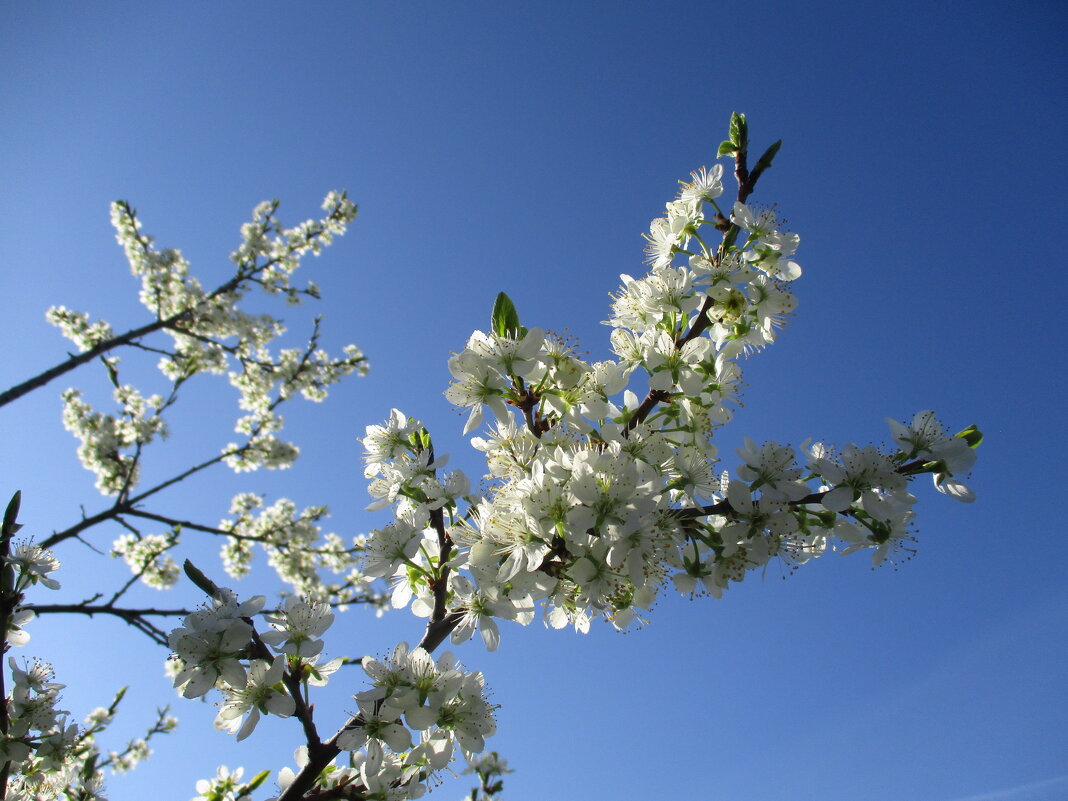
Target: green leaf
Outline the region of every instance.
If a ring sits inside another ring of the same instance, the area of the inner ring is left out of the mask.
[[[725,156],[733,155],[737,149],[731,141],[725,139],[719,146],[717,154],[717,158]]]
[[[194,566],[190,560],[186,559],[183,566],[184,571],[188,578],[199,588],[210,596],[214,596],[219,588],[204,573]]]
[[[270,775],[271,771],[269,770],[263,770],[255,776],[252,779],[245,787],[245,792],[250,792],[255,790],[265,782]]]
[[[115,388],[119,388],[120,385],[117,371],[112,361],[110,361],[106,356],[101,356],[100,360],[105,367],[108,373],[109,379]]]
[[[99,756],[99,752],[93,754],[85,761],[82,771],[83,780],[88,781],[96,771],[96,763]]]
[[[754,168],[754,172],[758,171],[762,171],[770,167],[775,156],[778,152],[782,144],[781,138],[771,145],[762,155]]]
[[[520,329],[518,314],[512,300],[503,291],[496,297],[491,317],[491,332],[502,337],[509,336],[510,332],[518,333]]]
[[[420,429],[412,432],[409,436],[408,441],[414,449],[421,451],[429,448],[432,444],[430,434],[424,427]],[[412,422],[411,417],[408,422]]]
[[[732,112],[729,128],[729,139],[736,149],[741,150],[746,150],[748,141],[747,130],[747,124],[745,115],[737,112]]]
[[[728,231],[725,235],[723,241],[723,246],[725,250],[729,250],[735,245],[740,228],[736,224],[732,224]]]
[[[955,435],[964,439],[972,449],[977,448],[983,440],[983,435],[976,425],[972,424],[960,432]]]
[[[8,504],[4,513],[2,535],[6,538],[14,535],[22,526],[16,523],[20,507],[21,501],[21,490],[15,492]]]

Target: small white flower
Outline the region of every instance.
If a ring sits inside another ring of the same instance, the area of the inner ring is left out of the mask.
[[[52,552],[37,545],[29,543],[16,544],[14,553],[7,558],[8,563],[15,567],[20,573],[20,586],[27,586],[39,583],[50,589],[59,589],[60,585],[58,581],[49,577],[48,574],[59,569],[60,563]]]
[[[260,712],[287,718],[295,712],[295,701],[287,692],[276,687],[282,680],[286,661],[285,655],[278,655],[272,663],[257,659],[250,662],[247,681],[240,687],[223,686],[222,691],[226,698],[215,720],[216,728],[237,733],[237,740],[243,740],[253,731],[260,718]],[[242,723],[240,718],[247,713],[248,717]]]

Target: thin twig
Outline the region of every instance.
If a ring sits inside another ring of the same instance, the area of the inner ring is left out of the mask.
[[[133,514],[134,505],[172,485],[177,483],[231,456],[238,455],[249,449],[250,445],[246,444],[232,451],[228,451],[190,468],[182,473],[167,480],[123,502],[117,501],[112,507],[87,518],[83,517],[82,521],[60,532],[55,532],[40,543],[41,547],[50,548],[59,543],[74,536],[91,527],[122,514]]]

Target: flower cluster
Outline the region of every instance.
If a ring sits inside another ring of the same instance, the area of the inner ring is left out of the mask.
[[[424,792],[426,781],[452,761],[455,741],[465,755],[473,756],[484,750],[485,738],[495,733],[494,707],[488,703],[482,674],[466,672],[446,653],[435,662],[425,650],[401,642],[384,662],[366,656],[361,662],[373,686],[355,697],[360,711],[332,739],[338,751],[351,751],[349,768],[333,768],[320,787],[359,782],[368,798],[416,798]],[[251,734],[264,713],[286,718],[298,714],[310,726],[310,713],[301,698],[308,686],[323,686],[344,660],[318,661],[325,646],[321,638],[334,620],[326,604],[288,598],[281,609],[263,616],[271,629],[257,634],[251,618],[262,610],[262,596],[241,603],[230,590],[216,588],[209,606],[187,616],[168,638],[174,653],[174,683],[187,698],[201,697],[214,687],[224,696],[215,722],[217,728],[236,734],[240,741]],[[238,796],[237,777],[227,774],[197,786],[202,797],[228,798],[227,793]],[[284,788],[288,782],[284,773],[279,780]]]
[[[478,760],[486,738],[495,732],[494,706],[488,703],[482,674],[465,672],[448,652],[435,660],[422,648],[411,649],[407,643],[399,643],[384,661],[365,657],[362,664],[374,687],[356,696],[360,712],[333,739],[338,748],[348,753],[348,766],[327,765],[315,783],[321,793],[344,788],[360,793],[352,796],[377,801],[397,801],[421,797],[440,771],[444,771],[454,758],[455,744],[469,760]],[[279,786],[286,791],[297,775],[288,767],[279,774]],[[306,768],[310,757],[303,746],[295,755],[298,768]]]
[[[246,439],[226,445],[221,458],[235,471],[288,468],[300,453],[296,446],[277,437],[285,422],[276,407],[297,394],[315,402],[325,399],[329,387],[351,373],[366,373],[366,360],[357,346],[347,345],[336,359],[318,346],[318,321],[306,347],[284,349],[272,354],[271,344],[286,331],[280,319],[267,314],[248,314],[239,305],[250,289],[258,286],[269,295],[281,295],[290,303],[300,303],[304,296],[319,297],[314,283],[298,289],[291,280],[304,255],[318,253],[337,236],[343,234],[356,213],[356,206],[342,193],[330,193],[323,204],[324,216],[287,229],[276,219],[277,201],[260,204],[242,230],[242,243],[231,256],[236,268],[230,279],[210,292],[189,271],[189,265],[178,250],[156,248],[151,237],[143,233],[136,212],[123,201],[112,205],[112,222],[133,274],[141,280],[140,301],[152,312],[155,322],[117,338],[106,321],[89,322],[88,314],[59,307],[50,308],[47,317],[84,351],[97,348],[107,351],[122,344],[138,344],[148,334],[164,330],[172,340],[171,348],[145,347],[160,354],[159,370],[178,387],[196,373],[229,373],[230,383],[240,392],[239,405],[243,412],[234,429]],[[117,383],[118,356],[104,357],[120,408],[117,416],[94,411],[74,388],[64,393],[64,425],[83,442],[78,453],[85,467],[97,475],[97,487],[107,495],[129,490],[138,480],[138,461],[142,447],[167,431],[160,412],[175,399],[143,398],[135,388]]]
[[[178,544],[177,536],[172,533],[168,535],[145,535],[123,534],[113,542],[111,555],[123,558],[133,574],[139,577],[144,584],[155,589],[169,589],[178,581],[179,572],[178,563],[166,552]]]
[[[106,321],[89,322],[89,317],[87,313],[70,310],[63,306],[56,306],[50,308],[46,313],[46,318],[49,323],[59,328],[65,337],[75,343],[82,352],[87,351],[100,344],[112,338],[114,334],[110,325]]]
[[[108,708],[98,708],[87,716],[82,727],[68,721],[67,712],[56,708],[62,684],[54,683],[51,666],[38,660],[20,668],[13,658],[8,660],[14,687],[7,701],[9,719],[8,734],[0,738],[0,760],[8,762],[8,777],[5,798],[31,801],[65,799],[72,801],[105,801],[104,770],[109,768],[113,773],[128,772],[151,755],[149,740],[156,735],[172,732],[178,723],[165,709],[159,710],[155,721],[144,736],[131,739],[123,749],[102,753],[96,739],[114,722],[116,710],[126,690],[121,690]]]
[[[395,408],[383,424],[367,426],[362,442],[372,511],[391,510],[391,520],[349,543],[319,528],[327,510],[240,494],[218,527],[195,527],[224,538],[223,562],[233,578],[249,573],[257,541],[281,579],[294,589],[267,613],[262,595],[242,602],[187,564],[186,572],[211,598],[168,636],[174,684],[187,699],[220,692],[215,726],[244,740],[266,715],[299,720],[307,743],[278,777],[282,798],[333,797],[396,800],[421,797],[460,752],[481,781],[470,800],[495,798],[508,767],[495,755],[482,754],[497,725],[482,674],[465,670],[450,653],[430,655],[447,637],[460,644],[478,633],[488,650],[499,648],[501,619],[529,625],[540,612],[547,626],[585,631],[599,616],[621,629],[641,619],[663,589],[716,596],[777,558],[791,570],[827,552],[869,551],[875,565],[911,554],[915,518],[911,479],[930,473],[939,492],[966,503],[975,497],[962,479],[972,467],[981,435],[973,426],[953,435],[927,410],[905,423],[889,420],[892,446],[744,441],[733,469],[722,466],[714,434],[733,417],[742,385],[742,361],[774,343],[797,306],[791,285],[803,272],[795,259],[800,240],[773,209],[749,202],[757,180],[772,163],[778,142],[749,171],[745,116],[735,115],[719,154],[733,156],[738,195],[725,203],[722,165],[694,170],[645,233],[646,274],[621,276],[608,316],[610,359],[589,362],[569,339],[523,324],[510,298],[498,295],[487,331],[476,330],[449,361],[448,400],[467,411],[464,433],[488,465],[480,491],[436,449],[424,425]],[[173,585],[178,569],[168,554],[184,524],[142,511],[129,491],[137,481],[141,449],[166,431],[162,416],[181,384],[197,372],[228,373],[242,411],[235,430],[243,437],[215,458],[237,471],[289,467],[299,450],[281,437],[280,405],[297,394],[316,402],[343,376],[366,369],[362,354],[351,345],[337,360],[319,348],[318,322],[306,348],[274,349],[285,330],[280,318],[246,313],[238,307],[253,284],[294,304],[319,292],[291,281],[300,260],[343,232],[356,210],[344,195],[331,194],[323,218],[285,229],[276,219],[277,201],[259,205],[243,230],[232,279],[210,293],[194,278],[179,251],[156,249],[128,204],[113,206],[113,221],[146,305],[172,341],[159,366],[175,387],[170,397],[144,397],[117,379],[117,359],[105,359],[122,410],[115,416],[94,412],[74,389],[66,394],[65,423],[82,441],[81,458],[125,512],[170,523],[170,535],[124,534],[113,547],[150,586]],[[401,642],[385,657],[359,660],[372,686],[354,696],[357,709],[332,738],[320,737],[311,713],[310,688],[326,684],[346,661],[326,658],[324,638],[337,609],[352,601],[379,603],[387,597],[373,585],[387,585],[390,603],[428,621],[419,646]],[[75,749],[79,736],[52,711],[39,718],[57,744],[13,730],[3,742],[12,760],[43,760]],[[84,351],[97,351],[114,338],[108,324],[59,306],[48,315]],[[264,780],[224,769],[196,785],[200,800],[246,801]],[[28,668],[16,674],[10,721],[33,721],[36,698],[49,710],[50,685]],[[19,551],[7,561],[22,582],[50,582],[45,556]],[[9,605],[8,641],[24,641],[17,602]],[[136,744],[111,762],[135,761],[148,747]],[[95,793],[97,777],[85,773],[86,793]]]
[[[411,649],[404,641],[396,646],[388,659],[382,662],[366,656],[361,663],[373,683],[374,688],[356,695],[363,722],[346,729],[337,740],[339,747],[348,750],[367,745],[369,754],[379,757],[385,745],[395,753],[409,751],[404,764],[428,766],[432,770],[440,770],[451,760],[453,738],[465,754],[475,754],[484,750],[486,738],[497,730],[492,707],[486,699],[483,674],[465,672],[449,651],[435,660],[422,648]],[[420,733],[419,745],[413,748],[410,730]]]
[[[9,726],[3,745],[3,758],[18,763],[25,761],[40,743],[32,742],[62,731],[62,737],[67,737],[67,726],[61,725],[67,712],[56,708],[63,684],[53,682],[54,672],[50,664],[36,661],[24,668],[19,667],[14,658],[9,658],[8,662],[13,682],[11,697],[8,701]],[[37,732],[36,739],[31,733]]]
[[[720,154],[734,156],[739,195],[725,214],[717,202],[724,192],[720,165],[694,171],[646,234],[647,275],[623,275],[608,321],[613,359],[589,363],[565,338],[521,325],[513,303],[502,292],[494,306],[488,331],[475,331],[449,364],[448,400],[468,410],[464,433],[487,460],[484,492],[476,496],[462,471],[444,472],[448,457],[437,454],[424,425],[394,408],[385,423],[367,427],[362,443],[372,511],[391,509],[393,518],[359,542],[363,578],[390,582],[392,605],[429,619],[421,646],[398,645],[387,659],[361,661],[375,687],[356,696],[359,711],[329,744],[350,754],[347,768],[327,763],[334,752],[313,740],[296,754],[299,771],[282,771],[282,798],[296,798],[300,791],[396,800],[421,795],[426,780],[447,765],[457,742],[483,783],[471,798],[499,793],[504,762],[478,758],[495,726],[481,674],[463,672],[448,653],[435,661],[429,653],[448,636],[460,643],[479,632],[489,651],[500,645],[499,619],[529,624],[541,606],[547,625],[585,630],[598,615],[623,629],[651,606],[663,586],[715,595],[777,557],[792,568],[828,551],[870,549],[876,564],[907,550],[914,518],[910,479],[929,472],[940,491],[966,502],[973,497],[959,477],[971,467],[981,437],[974,426],[951,437],[928,411],[908,425],[890,421],[896,447],[806,445],[799,451],[787,443],[744,441],[735,470],[722,470],[712,435],[731,419],[741,386],[741,360],[773,343],[797,304],[789,285],[802,275],[795,258],[800,237],[784,229],[776,211],[748,203],[757,179],[771,164],[780,144],[771,146],[750,172],[745,163],[748,141],[744,117],[736,114]],[[264,637],[280,655],[260,662],[252,692],[265,709],[267,690],[279,691],[281,653],[290,660],[317,657],[328,614],[295,602],[271,620],[277,631]],[[247,548],[235,538],[227,553],[239,568]]]
[[[232,771],[221,765],[217,770],[215,778],[209,779],[201,779],[196,782],[196,790],[198,794],[192,801],[252,801],[251,793],[261,785],[268,777],[270,771],[263,771],[248,782],[242,784],[243,769],[239,767]]]
[[[291,586],[295,595],[343,607],[356,601],[381,607],[386,600],[359,566],[359,554],[364,547],[363,538],[355,538],[348,547],[338,535],[330,533],[324,535],[319,524],[330,513],[325,506],[314,506],[299,510],[289,499],[281,499],[266,507],[263,497],[252,493],[243,493],[233,498],[230,510],[232,517],[221,520],[217,529],[227,535],[221,553],[226,572],[234,578],[243,578],[251,569],[254,544],[259,544],[280,579]],[[325,578],[324,572],[339,578]]]
[[[266,617],[273,630],[260,636],[253,627],[252,617],[261,611],[265,601],[261,595],[240,603],[233,591],[216,587],[209,605],[187,616],[183,625],[170,633],[169,642],[173,652],[174,684],[186,698],[201,697],[214,688],[224,696],[215,723],[216,727],[236,734],[239,741],[250,735],[259,721],[262,713],[289,718],[296,710],[296,698],[292,685],[312,684],[322,685],[341,664],[340,658],[319,665],[317,657],[324,647],[320,637],[334,620],[326,605],[289,598],[280,612]]]
[[[225,698],[215,720],[215,727],[236,734],[238,741],[246,738],[254,729],[260,718],[260,711],[284,718],[292,715],[295,710],[295,701],[287,692],[282,682],[287,659],[280,655],[271,660],[259,659],[250,660],[243,678],[238,684],[225,680],[219,688]]]
[[[83,790],[85,799],[96,799],[102,786],[102,778],[98,773],[84,779],[78,775],[77,768],[81,767],[75,753],[80,741],[78,726],[67,722],[68,712],[57,708],[59,692],[65,685],[53,682],[54,673],[50,664],[38,661],[20,668],[13,657],[8,662],[13,683],[10,697],[4,700],[7,706],[7,733],[0,737],[0,762],[9,762],[12,779],[8,788],[12,798],[57,797],[70,784]]]
[[[63,394],[63,425],[82,442],[77,453],[84,467],[96,475],[96,487],[102,494],[115,495],[137,484],[139,474],[138,453],[158,436],[165,437],[168,431],[160,412],[165,400],[157,394],[145,399],[137,389],[129,385],[115,387],[114,397],[121,410],[117,416],[95,411],[77,389],[68,389]]]
[[[372,511],[396,504],[399,516],[415,527],[423,527],[429,522],[431,513],[442,508],[454,509],[457,500],[469,492],[471,486],[462,471],[452,471],[439,478],[436,472],[447,464],[448,456],[435,459],[429,435],[418,421],[406,419],[402,413],[394,409],[389,420],[382,426],[368,426],[364,440],[366,469],[365,476],[370,479],[370,493],[377,500],[367,508]]]
[[[974,493],[957,476],[967,473],[975,463],[976,457],[975,447],[981,439],[976,429],[972,427],[953,437],[937,419],[932,410],[918,412],[908,426],[888,418],[894,440],[901,449],[903,461],[917,459],[927,463],[924,467],[932,472],[935,485],[938,490],[963,502],[974,502]]]
[[[201,697],[221,682],[231,687],[244,687],[247,682],[247,670],[242,660],[246,658],[253,631],[252,623],[247,619],[261,610],[266,599],[259,595],[240,604],[232,590],[218,589],[209,605],[186,616],[182,626],[171,631],[168,640],[178,667],[174,677],[174,684],[186,698]]]
[[[465,432],[487,459],[486,496],[470,499],[467,479],[440,480],[426,430],[394,409],[385,425],[368,427],[364,443],[373,509],[395,507],[395,520],[371,533],[365,550],[365,572],[394,582],[393,603],[440,622],[447,610],[455,643],[479,630],[489,650],[499,644],[498,618],[529,624],[540,602],[548,625],[584,629],[599,615],[621,628],[638,618],[667,582],[682,592],[706,591],[714,596],[778,556],[792,568],[833,548],[846,552],[871,548],[876,564],[909,548],[915,498],[907,490],[912,476],[932,472],[938,489],[963,501],[973,497],[958,477],[972,466],[979,436],[973,428],[951,437],[929,412],[920,412],[910,426],[890,421],[897,448],[809,446],[804,459],[790,444],[746,441],[733,474],[720,468],[713,435],[732,415],[742,377],[739,359],[771,345],[797,303],[787,287],[802,274],[794,258],[800,237],[783,229],[776,212],[745,203],[755,179],[746,178],[728,216],[719,209],[723,170],[719,166],[694,172],[646,234],[649,272],[639,279],[624,274],[608,322],[614,361],[588,363],[560,338],[520,325],[514,306],[503,293],[497,300],[488,332],[476,331],[448,364],[453,378],[445,397],[469,411]],[[718,246],[705,241],[709,230],[723,234]],[[494,419],[483,427],[486,407]]]

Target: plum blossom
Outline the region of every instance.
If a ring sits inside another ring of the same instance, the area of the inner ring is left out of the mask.
[[[270,663],[259,658],[249,661],[247,677],[237,686],[230,686],[225,679],[221,690],[225,699],[215,720],[215,727],[236,735],[239,741],[249,736],[259,721],[261,712],[284,717],[290,717],[295,712],[295,702],[285,689],[280,687],[286,663],[285,656],[279,655]]]
[[[316,657],[322,650],[325,644],[319,639],[332,624],[334,617],[327,604],[314,601],[310,603],[290,595],[285,601],[282,610],[277,614],[265,616],[265,620],[274,626],[274,630],[262,633],[259,638],[283,654],[301,657]]]

